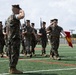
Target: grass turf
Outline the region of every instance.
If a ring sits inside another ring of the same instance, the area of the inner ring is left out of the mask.
[[[75,75],[76,73],[76,48],[75,44],[73,48],[68,47],[70,46],[64,45],[60,45],[59,50],[59,52],[61,59],[60,61],[50,59],[48,55],[48,57],[46,57],[40,56],[41,52],[41,47],[42,46],[38,45],[36,47],[36,53],[35,51],[36,55],[36,56],[31,57],[33,58],[27,58],[24,56],[20,56],[20,58],[18,62],[17,68],[25,73],[23,74],[19,74],[22,75]],[[5,75],[3,74],[8,75],[6,74],[10,75],[12,75],[8,73],[9,67],[9,62],[8,58],[0,58],[0,75]],[[46,53],[49,55],[50,49],[50,45],[48,45],[46,49]],[[68,71],[67,69],[68,67]]]

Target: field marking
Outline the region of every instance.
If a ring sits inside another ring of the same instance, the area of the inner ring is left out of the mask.
[[[58,52],[61,53],[76,53],[76,52]]]
[[[23,72],[24,74],[27,73],[34,73],[43,72],[56,71],[67,71],[72,70],[76,70],[76,68],[64,68],[60,69],[53,69],[43,70],[39,70],[31,71],[27,71]],[[10,73],[0,73],[0,75],[8,75]]]
[[[40,62],[39,63],[49,64],[56,65],[69,66],[76,67],[76,64],[72,64],[60,62],[52,62],[48,61],[50,62],[43,60],[28,60],[31,62],[38,62],[36,63]]]
[[[40,63],[48,64],[59,65],[65,66],[76,67],[76,64],[72,64],[60,62],[56,61],[54,62],[43,60],[30,59],[21,59],[18,61],[22,61],[26,60],[31,62]],[[7,61],[8,61],[8,60],[7,59]],[[2,60],[2,62],[3,62],[3,61]],[[4,60],[4,62],[5,62],[5,61]]]
[[[75,50],[75,47],[71,48],[69,47],[59,47],[59,51],[60,50],[63,48],[63,50],[68,49],[69,52],[69,48],[71,50]],[[37,48],[34,49],[36,50],[41,50],[42,48],[41,47],[37,47]],[[52,47],[46,47],[46,49],[50,48]]]
[[[51,59],[49,57],[47,58],[20,58],[19,61],[30,60],[38,60],[47,59]],[[4,62],[7,61],[8,63],[9,59],[4,59],[6,60],[0,60],[0,62]]]
[[[41,70],[31,71],[27,71],[23,73],[34,73],[39,72],[52,71],[56,71],[69,70],[75,70],[76,68],[64,68],[62,69],[53,69],[45,70]],[[41,62],[43,62],[51,64],[51,62],[49,62],[43,61],[45,60],[41,61],[40,59],[43,59],[41,58],[34,58],[30,59],[21,59],[18,61],[24,61],[25,60],[32,61],[33,59],[33,61],[37,60]],[[10,73],[3,73],[1,74],[0,75],[8,75]],[[65,64],[63,65],[65,66],[70,66],[67,64],[63,63],[61,65]],[[76,66],[76,65],[72,64],[71,63],[71,67]],[[6,62],[4,61],[10,61],[8,60],[2,60],[2,61]],[[49,58],[43,58],[44,59],[51,59]],[[53,63],[56,64],[56,63],[52,62]],[[57,63],[57,64],[61,64],[59,63]],[[39,60],[38,60],[38,59],[39,59]]]
[[[46,58],[47,57],[43,58],[44,57],[40,58],[19,58],[19,61],[28,60],[37,60],[48,59],[50,60],[50,57]],[[76,56],[74,57],[61,57],[61,61],[64,59],[71,59],[76,58]],[[3,62],[7,61],[8,63],[9,59],[3,59],[5,60],[1,59],[3,60],[0,59],[0,62]]]

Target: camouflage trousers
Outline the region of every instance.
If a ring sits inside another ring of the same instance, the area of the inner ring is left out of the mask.
[[[18,61],[20,49],[20,39],[14,39],[16,40],[12,40],[9,44],[8,46],[8,50],[9,62],[10,60],[9,66],[12,68],[16,68],[17,63]]]
[[[8,57],[8,41],[9,40],[5,39],[5,52]]]
[[[47,41],[43,40],[41,40],[42,50],[42,54],[46,54],[46,50],[45,49],[47,45]]]
[[[53,37],[50,39],[51,46],[50,55],[52,55],[52,58],[54,56],[58,57],[59,56],[58,52],[59,44],[59,38]]]
[[[37,40],[36,41],[35,39],[31,41],[31,53],[35,54],[35,48],[34,50],[35,46],[36,48]]]
[[[26,38],[24,41],[25,49],[26,53],[29,54],[31,53],[30,49],[31,45],[31,39]]]
[[[4,45],[0,42],[0,54],[4,53],[3,52]]]
[[[21,53],[24,54],[22,53],[28,54],[26,53],[25,44],[25,39],[22,39],[21,45],[22,43],[22,49]]]

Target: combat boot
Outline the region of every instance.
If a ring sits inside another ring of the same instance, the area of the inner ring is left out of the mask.
[[[30,57],[30,54],[27,54],[27,57]]]
[[[36,56],[36,54],[31,54],[34,56]]]
[[[45,57],[47,57],[47,55],[45,54],[42,55]]]
[[[54,56],[50,55],[50,58],[53,59],[54,59]]]
[[[10,68],[9,73],[12,74],[23,74],[23,72],[18,70],[15,68]]]
[[[3,56],[3,52],[2,54],[0,54],[1,59]]]
[[[55,58],[58,60],[61,60],[61,58],[59,57]]]
[[[57,60],[61,60],[61,58],[59,57],[54,56],[54,59]]]
[[[32,54],[28,54],[26,55],[28,58],[32,57]]]

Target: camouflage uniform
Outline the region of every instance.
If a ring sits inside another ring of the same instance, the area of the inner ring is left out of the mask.
[[[8,49],[7,51],[8,47],[8,44],[7,35],[4,36],[5,42],[5,50],[7,57],[8,55]],[[6,33],[6,25],[4,28],[4,33]]]
[[[63,28],[59,26],[54,26],[56,27],[49,26],[50,34],[50,41],[51,45],[50,56],[51,54],[53,58],[53,56],[59,57],[58,51],[59,45],[60,32],[64,29]]]
[[[8,51],[10,63],[9,66],[10,64],[10,68],[16,68],[16,67],[18,60],[19,56],[20,44],[20,21],[17,19],[16,19],[15,15],[11,15],[7,20],[7,25],[6,23],[7,27],[8,39]]]
[[[37,36],[37,31],[34,27],[33,30],[34,34],[35,32],[35,35],[33,34],[32,35],[31,46],[31,53],[35,54],[35,50],[34,49],[36,46],[37,42],[37,38],[34,36],[36,35]]]
[[[22,34],[21,37],[22,46],[22,50],[21,52],[23,55],[23,52],[26,56],[27,53],[25,45],[26,47],[25,43],[26,45],[26,40],[24,35],[22,33],[23,32],[26,30],[26,25],[24,23],[22,26],[21,33]]]
[[[2,55],[1,58],[3,55],[3,50],[5,43],[4,36],[3,32],[2,25],[0,25],[0,54]]]
[[[45,54],[46,54],[46,50],[45,50],[47,43],[48,40],[47,39],[46,29],[45,28],[41,28],[39,31],[39,33],[41,33],[42,34],[41,39],[42,51],[42,55]]]
[[[31,45],[32,35],[33,30],[31,26],[26,26],[25,30],[23,30],[28,32],[24,35],[25,39],[24,42],[25,40],[25,48],[27,55],[27,56],[31,56],[31,52],[30,49]]]

